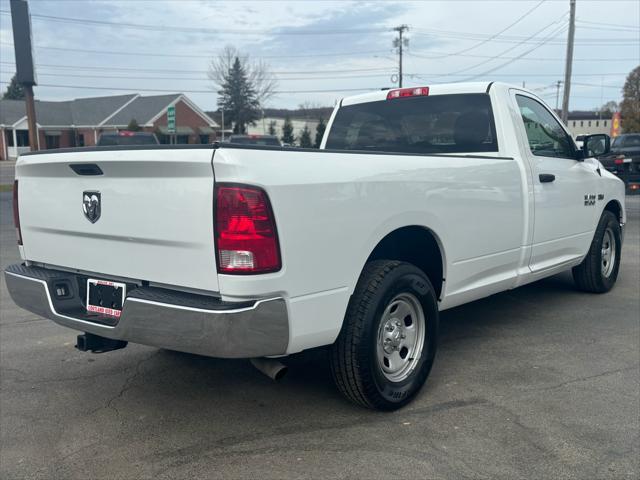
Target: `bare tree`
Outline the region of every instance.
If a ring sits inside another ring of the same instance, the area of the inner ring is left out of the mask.
[[[221,52],[219,56],[214,58],[210,64],[208,76],[213,82],[218,90],[222,87],[228,74],[234,63],[236,58],[238,58],[242,67],[247,74],[247,78],[256,95],[262,109],[267,101],[275,95],[278,85],[277,79],[270,71],[269,65],[262,60],[251,60],[249,56],[240,52],[236,47],[228,45]]]
[[[300,104],[299,104],[298,108],[303,114],[306,119],[310,118],[314,115],[314,111],[319,109],[322,107],[320,103],[310,101],[306,101]]]

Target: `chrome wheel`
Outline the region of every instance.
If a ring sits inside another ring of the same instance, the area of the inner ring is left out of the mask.
[[[377,341],[377,361],[382,372],[387,379],[394,382],[404,381],[414,370],[421,356],[425,338],[425,316],[422,306],[416,297],[409,293],[402,293],[393,298],[385,309],[383,313],[378,332]]]
[[[607,228],[603,237],[601,255],[601,266],[602,274],[606,279],[610,276],[614,268],[616,260],[616,243],[615,236],[611,228]]]

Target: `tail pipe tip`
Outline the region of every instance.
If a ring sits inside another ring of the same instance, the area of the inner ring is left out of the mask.
[[[250,359],[251,364],[257,369],[264,374],[270,378],[277,381],[282,379],[286,374],[289,368],[276,359],[266,358],[254,358]]]

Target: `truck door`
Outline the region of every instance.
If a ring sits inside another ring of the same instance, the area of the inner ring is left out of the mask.
[[[523,131],[521,137],[527,141],[523,152],[531,167],[531,178],[534,202],[534,225],[529,266],[532,271],[541,271],[575,259],[584,255],[588,249],[592,239],[596,212],[596,184],[598,176],[595,164],[578,160],[575,144],[556,116],[540,101],[524,92],[515,91],[514,96],[521,120],[518,127]]]

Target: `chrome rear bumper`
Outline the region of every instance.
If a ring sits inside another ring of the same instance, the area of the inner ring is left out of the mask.
[[[66,272],[14,264],[5,270],[6,285],[12,298],[18,306],[69,328],[109,338],[179,351],[224,358],[247,358],[285,354],[288,345],[289,331],[286,304],[284,298],[269,298],[239,303],[224,302],[212,297],[153,287],[140,287],[129,290],[119,319],[108,318],[86,312],[81,286],[87,277]],[[57,299],[55,285],[61,282],[67,284],[71,292],[69,296]]]

